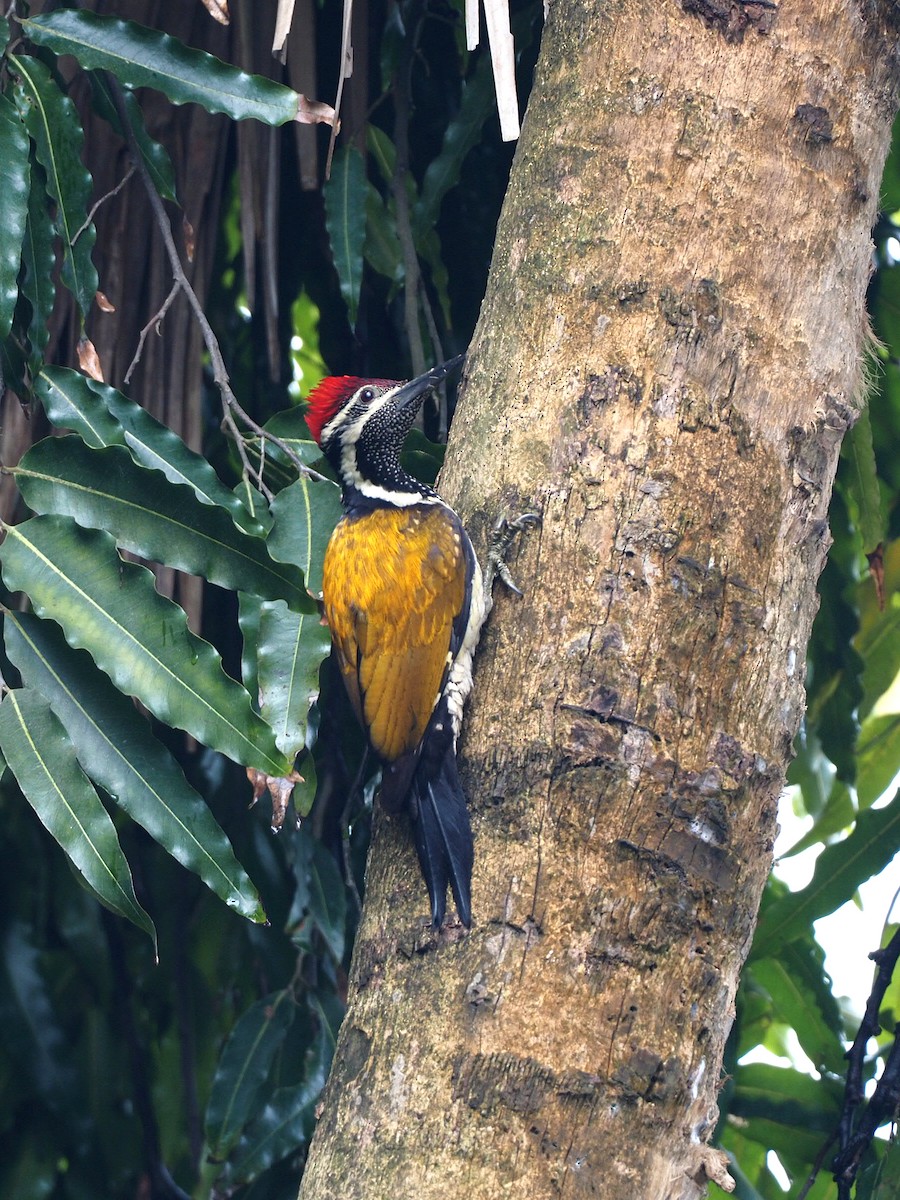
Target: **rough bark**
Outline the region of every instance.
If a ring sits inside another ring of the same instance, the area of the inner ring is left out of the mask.
[[[483,644],[462,752],[476,835],[475,928],[431,938],[407,830],[379,818],[352,973],[350,1003],[301,1193],[304,1200],[326,1197],[695,1197],[722,1166],[705,1144],[716,1121],[716,1093],[735,992],[770,862],[779,790],[803,707],[803,661],[828,539],[826,512],[840,442],[860,397],[870,236],[897,93],[896,32],[881,26],[881,10],[831,0],[792,7],[553,0],[442,488],[477,530],[503,510],[541,509],[544,526],[525,540],[514,568],[526,599],[499,598]]]

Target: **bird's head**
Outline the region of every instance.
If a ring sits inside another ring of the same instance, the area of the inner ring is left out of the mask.
[[[311,434],[339,475],[345,488],[354,488],[366,494],[365,483],[388,487],[398,486],[402,476],[407,479],[399,465],[400,450],[426,394],[452,371],[464,358],[460,355],[407,382],[349,376],[327,377],[310,393],[305,418]]]

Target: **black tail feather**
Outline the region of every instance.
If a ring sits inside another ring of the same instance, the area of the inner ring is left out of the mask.
[[[467,928],[471,926],[471,882],[474,854],[471,830],[465,797],[458,774],[454,749],[450,746],[436,775],[419,769],[413,783],[413,819],[416,847],[420,865],[429,893],[431,903],[433,928],[438,929],[443,922],[446,909],[446,890],[449,882],[453,894],[459,919]]]

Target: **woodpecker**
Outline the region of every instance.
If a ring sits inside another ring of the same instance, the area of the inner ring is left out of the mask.
[[[456,750],[464,703],[472,687],[472,657],[490,604],[474,549],[458,515],[435,491],[406,472],[399,461],[402,445],[426,394],[463,360],[461,355],[408,382],[342,376],[326,378],[310,394],[306,420],[312,435],[341,481],[343,514],[326,548],[322,585],[324,609],[337,659],[350,701],[382,766],[381,802],[388,811],[410,810],[419,862],[429,893],[433,929],[443,925],[449,883],[461,923],[470,928],[473,843],[465,796],[458,776]]]

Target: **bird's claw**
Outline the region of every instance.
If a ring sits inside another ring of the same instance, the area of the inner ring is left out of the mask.
[[[499,577],[510,592],[521,598],[523,593],[516,584],[505,561],[505,556],[516,534],[541,524],[541,517],[538,513],[527,512],[512,520],[508,520],[505,516],[500,516],[494,524],[488,554],[488,594],[495,578]]]

